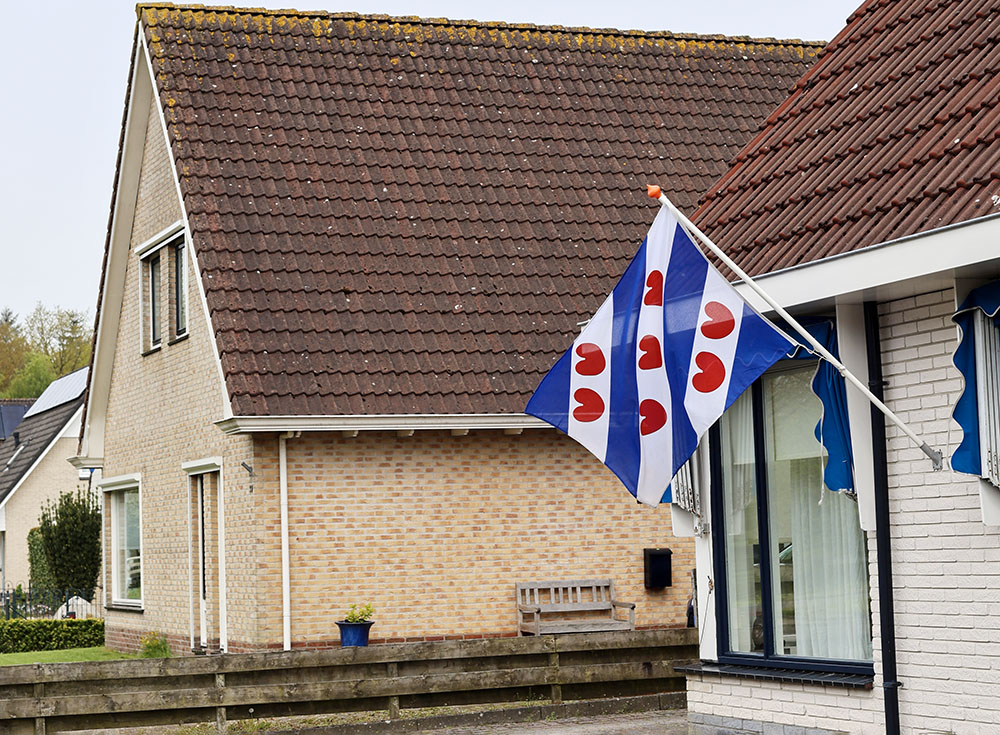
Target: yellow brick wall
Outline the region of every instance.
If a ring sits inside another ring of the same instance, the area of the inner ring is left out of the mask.
[[[6,518],[5,547],[5,581],[8,586],[22,585],[27,587],[29,578],[27,535],[32,528],[37,527],[42,508],[48,502],[55,502],[61,493],[74,491],[78,486],[77,470],[67,462],[68,458],[76,455],[77,441],[71,437],[58,440],[10,498],[4,507]]]
[[[167,326],[169,293],[168,258],[161,258],[163,271],[163,340],[161,350],[143,356],[140,346],[141,264],[133,248],[182,218],[157,111],[151,106],[133,229],[107,413],[104,478],[140,472],[142,485],[142,555],[144,612],[109,609],[106,614],[109,644],[134,648],[140,634],[155,631],[168,634],[176,650],[188,645],[190,588],[187,502],[190,480],[180,467],[183,462],[213,456],[224,457],[225,526],[232,529],[227,551],[227,589],[230,613],[230,637],[248,641],[256,638],[253,525],[255,521],[247,474],[239,464],[252,459],[250,439],[226,436],[212,423],[222,418],[222,391],[209,331],[190,260],[188,264],[188,338],[171,343]],[[106,601],[111,602],[110,544],[106,544]],[[217,557],[213,536],[207,550],[211,566]],[[106,513],[105,538],[110,539],[110,513]],[[214,568],[209,582],[216,584]]]
[[[433,430],[401,438],[390,432],[361,433],[356,439],[317,433],[287,440],[293,641],[319,643],[337,638],[335,622],[351,602],[371,602],[377,609],[373,640],[516,634],[515,582],[611,577],[619,598],[637,603],[637,626],[683,626],[694,560],[691,540],[672,537],[668,506],[653,509],[638,505],[611,474],[579,445],[554,431],[527,431],[516,437],[497,431],[472,432],[464,438]],[[258,493],[266,486],[268,502],[261,507],[266,540],[261,551],[261,585],[273,602],[260,616],[267,643],[280,642],[280,517],[276,492],[278,470],[277,439],[263,436],[256,441],[255,466],[258,472]],[[673,551],[673,587],[657,593],[643,589],[644,547],[670,547]]]

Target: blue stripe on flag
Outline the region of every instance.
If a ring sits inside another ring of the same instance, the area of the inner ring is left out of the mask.
[[[526,407],[525,412],[551,424],[563,432],[568,433],[570,375],[572,356],[572,352],[567,350],[548,373],[544,377]]]

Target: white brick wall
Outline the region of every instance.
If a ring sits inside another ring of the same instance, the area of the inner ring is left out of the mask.
[[[1000,733],[1000,532],[983,526],[976,481],[947,469],[934,474],[924,454],[894,426],[887,427],[898,676],[904,687],[899,691],[901,730],[911,735]],[[958,333],[950,319],[955,307],[953,290],[947,289],[886,303],[880,306],[882,355],[887,405],[931,445],[951,456],[962,435],[950,415],[963,383],[952,361]],[[717,717],[865,735],[885,732],[880,675],[871,691],[759,682],[713,676],[688,677],[688,704],[693,723],[706,722],[701,731],[718,729]],[[876,673],[881,670],[874,532],[868,536]]]

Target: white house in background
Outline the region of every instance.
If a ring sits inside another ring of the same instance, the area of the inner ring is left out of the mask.
[[[19,585],[27,587],[29,579],[27,535],[37,524],[42,508],[47,502],[57,500],[60,494],[75,489],[79,480],[78,471],[66,461],[76,455],[88,370],[82,368],[53,382],[32,405],[10,436],[0,442],[0,590]]]
[[[688,713],[694,733],[998,733],[1000,718],[1000,286],[1000,1],[930,3],[865,2],[711,191],[693,219],[792,314],[826,319],[828,344],[928,444],[945,455],[939,472],[923,451],[828,368],[820,371],[808,357],[777,364],[725,414],[699,455],[699,502],[675,511],[673,528],[695,534],[702,662],[688,668]],[[812,433],[822,420],[823,447]]]

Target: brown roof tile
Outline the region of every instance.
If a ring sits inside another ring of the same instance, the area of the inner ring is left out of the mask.
[[[694,219],[752,276],[998,212],[993,196],[1000,170],[1000,0],[912,1],[869,0],[850,17],[846,28],[826,47],[816,64],[760,132],[739,155],[731,170],[713,187]]]
[[[642,185],[659,180],[689,210],[811,63],[819,46],[798,42],[312,13],[139,6],[235,415],[315,415],[425,413],[520,413],[530,392],[614,283],[641,241],[652,215]]]

